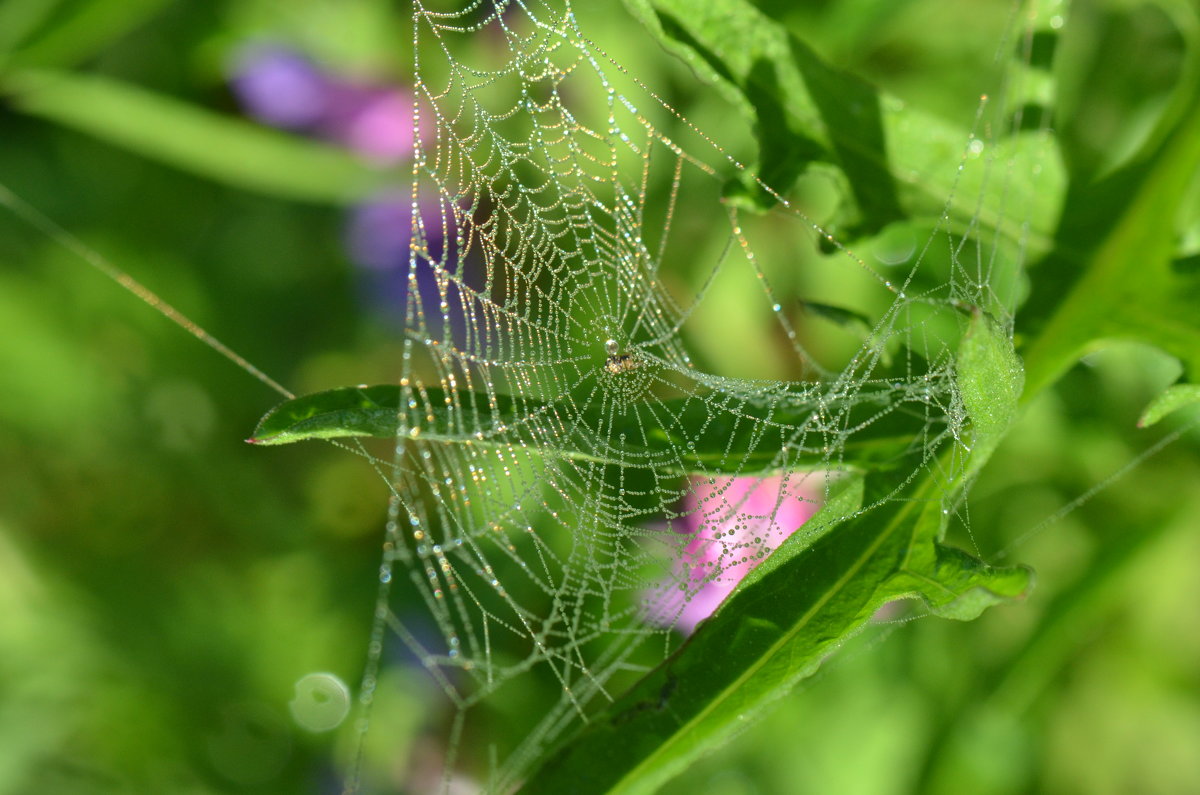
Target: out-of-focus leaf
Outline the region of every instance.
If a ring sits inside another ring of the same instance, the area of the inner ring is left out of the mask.
[[[365,436],[387,438],[402,436],[432,442],[475,445],[527,445],[542,454],[616,465],[652,467],[661,474],[714,473],[749,474],[777,469],[818,469],[828,466],[828,446],[839,444],[839,465],[867,470],[890,468],[922,446],[928,427],[925,417],[871,403],[854,407],[841,426],[859,428],[847,438],[828,436],[813,423],[817,406],[811,401],[776,399],[753,403],[733,397],[681,398],[620,403],[585,397],[549,403],[500,394],[385,385],[335,389],[288,400],[263,417],[249,442],[267,447],[307,440]]]
[[[998,660],[992,669],[981,673],[982,685],[967,691],[971,695],[961,700],[954,710],[942,716],[927,744],[921,779],[926,782],[937,778],[940,770],[954,770],[955,755],[950,751],[956,739],[968,732],[972,723],[984,715],[1017,721],[1062,673],[1065,666],[1093,642],[1099,628],[1109,621],[1111,611],[1128,599],[1130,575],[1168,538],[1188,526],[1186,519],[1188,506],[1182,512],[1177,509],[1140,526],[1126,527],[1099,547],[1095,558],[1075,581],[1046,605],[1042,618],[1023,644],[1005,659]],[[920,786],[913,788],[923,791],[932,788]]]
[[[835,325],[865,342],[870,339],[874,331],[872,321],[866,314],[839,306],[801,299],[799,303],[802,312],[807,315],[819,318]],[[884,345],[878,345],[877,348],[881,363],[886,367],[892,364],[892,354]]]
[[[1096,4],[1072,10],[1069,34],[1063,37],[1063,55],[1057,67],[1058,81],[1054,124],[1071,177],[1083,184],[1094,182],[1136,160],[1140,151],[1156,148],[1162,137],[1196,101],[1196,62],[1186,43],[1198,34],[1195,3],[1166,0],[1162,2]],[[1131,59],[1127,62],[1111,58],[1114,52],[1146,52],[1148,57]],[[1160,123],[1149,123],[1158,116]]]
[[[56,21],[26,44],[13,58],[13,62],[21,67],[66,67],[82,62],[103,49],[118,38],[146,21],[167,4],[166,0],[91,0],[74,4],[69,15]],[[20,1],[8,5],[21,6]]]
[[[385,177],[348,153],[328,145],[306,141],[241,120],[225,117],[186,103],[107,78],[52,71],[19,71],[0,76],[0,92],[20,111],[55,122],[195,174],[239,187],[292,199],[320,202],[350,203],[383,186]]]
[[[0,60],[6,61],[10,58],[9,51],[18,45],[48,17],[62,0],[26,0],[22,2],[7,2],[0,5]]]
[[[1138,421],[1138,427],[1148,427],[1154,425],[1166,416],[1187,406],[1200,404],[1200,385],[1194,384],[1177,384],[1168,388],[1159,395],[1146,407]]]
[[[1027,398],[1049,384],[1085,352],[1106,339],[1128,339],[1152,344],[1183,361],[1190,380],[1200,379],[1200,275],[1173,266],[1179,211],[1200,168],[1200,105],[1195,105],[1158,147],[1129,168],[1106,181],[1112,188],[1099,187],[1115,209],[1111,223],[1100,225],[1086,223],[1092,208],[1087,187],[1072,191],[1070,215],[1079,236],[1062,240],[1062,247],[1035,270],[1034,294],[1062,296],[1051,303],[1043,297],[1040,309],[1048,318],[1042,322],[1036,304],[1030,320],[1041,326],[1024,353],[1027,372]],[[1109,228],[1109,233],[1083,254],[1088,264],[1070,284],[1062,285],[1064,275],[1075,273],[1078,254],[1068,246],[1086,244],[1086,229]]]
[[[681,649],[550,754],[521,791],[525,793],[650,793],[710,748],[726,740],[748,718],[813,672],[828,652],[861,627],[883,602],[902,597],[923,597],[935,611],[951,617],[970,618],[988,604],[1022,597],[1031,582],[1027,569],[996,569],[937,543],[943,516],[932,497],[932,480],[901,493],[890,493],[886,502],[867,512],[856,512],[858,490],[846,489],[811,520],[821,528],[815,541],[801,550],[789,550],[787,543],[758,568]],[[867,485],[867,500],[883,497],[878,486]],[[772,565],[777,555],[786,562]]]
[[[870,334],[872,330],[871,320],[864,314],[860,312],[828,304],[804,300],[801,303],[801,308],[805,312],[829,321],[840,327],[858,334],[864,337]]]
[[[909,107],[858,79],[824,64],[808,46],[745,0],[714,0],[700,4],[683,0],[625,0],[631,10],[663,44],[711,82],[761,127],[779,128],[783,118],[791,131],[821,146],[821,158],[838,163],[848,177],[865,220],[865,231],[875,230],[904,213],[940,216],[945,209],[958,221],[982,225],[1034,249],[1047,249],[1065,185],[1060,164],[1023,132],[1007,136],[970,156],[1004,166],[1005,191],[984,191],[990,168],[972,167],[957,171],[946,164],[960,162],[971,137],[966,130]],[[763,148],[759,173],[776,191],[786,191],[790,184],[768,182],[773,157],[795,158],[794,150]],[[1022,208],[1019,218],[1007,208]]]

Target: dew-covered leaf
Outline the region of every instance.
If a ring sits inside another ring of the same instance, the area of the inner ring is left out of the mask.
[[[814,671],[829,652],[864,625],[879,606],[900,597],[923,598],[935,612],[954,618],[971,618],[989,604],[1023,597],[1031,582],[1028,569],[993,568],[961,552],[937,544],[943,521],[928,480],[906,492],[887,494],[885,503],[865,512],[855,512],[858,490],[847,489],[810,520],[822,528],[810,545],[798,550],[784,546],[777,554],[787,560],[774,566],[770,557],[696,633],[688,643],[553,752],[522,789],[523,793],[648,793],[735,732],[748,719]],[[881,498],[879,484],[867,483],[866,500]]]
[[[305,440],[339,438],[361,436],[387,438],[397,436],[399,419],[400,388],[387,385],[364,386],[337,389],[303,396],[284,402],[267,413],[260,421],[248,443],[266,446],[286,444]]]
[[[659,473],[675,475],[694,472],[750,474],[781,469],[827,468],[829,445],[839,445],[842,465],[867,470],[891,468],[921,449],[930,426],[928,418],[917,412],[860,399],[831,428],[828,421],[839,414],[832,405],[823,406],[824,416],[814,400],[776,397],[755,402],[728,395],[619,402],[577,396],[553,403],[507,395],[423,387],[379,385],[335,389],[288,400],[265,415],[248,441],[264,447],[308,440],[365,436],[391,439],[399,436],[431,442],[483,446],[529,445],[544,455],[623,466],[653,466]]]
[[[1024,384],[1024,372],[1010,337],[983,312],[975,309],[959,347],[956,363],[957,385],[973,430],[973,437],[968,474],[977,472],[988,459],[1014,419]]]
[[[17,110],[72,128],[172,166],[234,186],[298,200],[343,203],[361,199],[382,185],[385,177],[348,153],[321,143],[307,141],[245,121],[216,114],[187,103],[108,78],[53,71],[19,71],[0,76],[0,92]]]

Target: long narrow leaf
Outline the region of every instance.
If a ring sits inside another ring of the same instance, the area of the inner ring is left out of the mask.
[[[779,400],[760,404],[726,398],[725,403],[688,398],[615,404],[579,399],[550,403],[497,394],[382,385],[338,389],[304,396],[281,404],[263,417],[249,442],[265,446],[309,440],[362,436],[393,438],[398,435],[430,442],[476,445],[528,445],[544,454],[628,466],[652,466],[661,473],[722,472],[747,474],[775,469],[827,468],[830,444],[843,444],[840,465],[865,469],[889,468],[923,445],[930,423],[924,415],[866,403],[849,410],[838,432],[820,430],[818,409],[812,402]]]
[[[330,146],[309,142],[234,118],[227,117],[108,78],[49,71],[19,71],[0,77],[0,90],[16,109],[69,127],[181,169],[242,188],[298,200],[341,203],[356,201],[383,185],[384,177],[348,153]]]

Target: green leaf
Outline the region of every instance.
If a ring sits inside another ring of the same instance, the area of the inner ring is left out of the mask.
[[[940,217],[944,209],[959,223],[986,225],[1012,240],[1039,249],[1048,249],[1064,186],[1061,165],[1022,134],[1010,135],[993,143],[983,157],[1005,165],[1005,192],[984,191],[989,169],[967,167],[960,173],[945,164],[959,162],[971,137],[966,129],[951,125],[881,92],[859,78],[824,64],[811,48],[745,0],[625,0],[628,7],[667,48],[688,63],[704,79],[714,84],[756,124],[760,141],[759,177],[777,191],[786,192],[799,170],[795,161],[822,159],[838,164],[847,176],[869,233],[908,213]],[[1013,217],[1007,207],[1024,208],[1021,217]],[[789,136],[792,143],[776,141],[768,135]]]
[[[914,596],[925,599],[936,612],[959,618],[971,617],[986,604],[1023,597],[1031,582],[1025,569],[993,569],[963,553],[938,546],[942,515],[929,480],[922,486],[888,494],[885,503],[867,512],[854,512],[856,490],[848,489],[811,520],[821,528],[815,541],[800,550],[784,546],[758,568],[714,615],[701,624],[689,642],[556,749],[526,783],[522,793],[650,793],[705,752],[734,734],[747,719],[815,671],[826,654],[863,626],[878,607],[893,599]],[[867,496],[880,497],[881,484],[867,483]]]
[[[702,61],[708,73],[737,89],[739,104],[751,106],[762,155],[758,177],[777,191],[786,191],[810,160],[821,159],[837,162],[846,174],[867,227],[874,231],[903,216],[887,163],[879,100],[873,87],[855,76],[827,65],[804,43],[788,35],[784,29],[745,3],[727,1],[699,4],[678,0],[640,0],[632,5],[636,14],[674,50],[693,62]],[[763,208],[774,204],[774,198],[757,189],[745,194]]]
[[[1087,567],[1068,585],[1043,606],[1041,618],[1022,643],[1005,658],[994,659],[989,669],[976,671],[977,686],[960,689],[947,710],[935,717],[924,752],[925,759],[921,776],[912,790],[922,792],[937,790],[929,782],[944,774],[953,778],[956,759],[954,744],[981,718],[1019,721],[1062,676],[1065,668],[1091,647],[1096,637],[1127,604],[1131,591],[1130,575],[1146,565],[1148,557],[1163,553],[1163,541],[1192,530],[1188,505],[1159,501],[1160,514],[1129,524],[1125,515],[1113,521],[1120,531],[1102,540]],[[1160,571],[1152,565],[1149,570]]]
[[[72,4],[69,14],[56,18],[51,26],[44,29],[13,56],[12,61],[21,67],[65,67],[85,61],[131,30],[145,22],[167,4],[165,0],[89,0],[85,2]],[[34,6],[46,6],[45,0],[39,0]],[[13,6],[32,5],[18,2],[8,4]]]
[[[1024,383],[1024,372],[1010,337],[979,309],[974,309],[971,320],[959,346],[956,363],[957,386],[972,426],[971,460],[963,479],[968,478],[982,467],[1001,440],[1015,418]]]
[[[1084,354],[1109,339],[1138,340],[1158,347],[1183,361],[1190,382],[1200,379],[1200,274],[1176,266],[1177,223],[1191,183],[1200,171],[1200,105],[1194,106],[1147,155],[1099,185],[1074,187],[1058,249],[1034,271],[1034,297],[1042,296],[1024,321],[1035,333],[1023,352],[1028,376],[1025,400],[1053,381]],[[1095,229],[1110,229],[1107,235],[1095,236]]]
[[[959,549],[938,543],[916,545],[901,572],[889,584],[898,591],[904,591],[903,595],[921,598],[935,615],[961,621],[975,620],[986,608],[1024,597],[1033,586],[1033,572],[1025,567],[993,567]],[[942,530],[940,526],[934,534],[940,537]]]
[[[661,474],[726,472],[744,474],[780,469],[827,468],[830,447],[838,444],[840,465],[876,470],[894,467],[922,448],[930,428],[926,417],[871,401],[856,403],[837,424],[840,428],[858,428],[848,438],[818,430],[816,408],[811,400],[777,399],[755,403],[731,395],[618,402],[587,394],[552,403],[499,394],[381,385],[342,388],[300,397],[281,404],[263,417],[249,442],[264,446],[286,444],[305,440],[365,436],[393,439],[398,435],[430,442],[502,446],[523,443],[545,455],[625,466],[652,466]],[[835,406],[825,405],[823,411],[836,416]]]
[[[326,439],[361,436],[388,438],[406,434],[407,430],[400,428],[399,406],[401,397],[400,388],[387,385],[369,387],[363,386],[337,389],[308,395],[287,401],[274,408],[261,419],[249,443],[266,446],[285,444],[312,439]],[[446,412],[440,412],[437,416],[445,420]],[[420,434],[420,424],[414,426]]]
[[[215,114],[198,107],[107,78],[52,71],[18,71],[0,77],[0,90],[17,110],[55,122],[195,174],[239,187],[287,198],[317,202],[351,203],[384,186],[386,175],[372,169],[348,153],[331,146],[309,142],[244,121]]]
[[[25,2],[11,2],[0,4],[0,52],[6,61],[10,56],[9,51],[20,44],[31,32],[35,30],[51,15],[62,0],[25,0]]]
[[[828,304],[805,300],[801,300],[800,304],[803,311],[814,316],[824,319],[846,330],[864,337],[869,336],[874,328],[871,319],[863,313],[853,310]]]
[[[1166,389],[1153,400],[1143,412],[1137,423],[1138,427],[1144,428],[1152,426],[1168,415],[1187,406],[1200,404],[1200,385],[1194,384],[1176,384]]]

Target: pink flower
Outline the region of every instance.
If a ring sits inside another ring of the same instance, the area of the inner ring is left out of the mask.
[[[699,622],[711,615],[746,575],[807,521],[818,510],[824,477],[822,473],[794,473],[787,475],[709,479],[692,477],[690,490],[682,505],[685,516],[672,522],[672,531],[691,537],[675,559],[671,574],[649,590],[646,596],[648,620],[661,626],[674,626],[685,634],[692,634]]]
[[[372,86],[355,86],[347,84],[331,97],[329,110],[322,124],[322,132],[328,138],[382,165],[386,165],[402,161],[411,155],[414,147],[412,95],[398,87]]]
[[[321,137],[343,146],[380,165],[390,165],[411,157],[414,148],[413,99],[411,92],[401,86],[357,80],[330,72],[299,52],[282,45],[258,43],[247,46],[235,53],[231,67],[231,86],[239,102],[248,114],[264,123]]]

